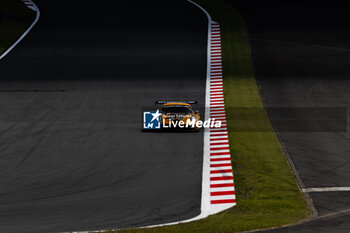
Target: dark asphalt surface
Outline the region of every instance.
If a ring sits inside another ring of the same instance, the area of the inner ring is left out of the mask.
[[[198,215],[200,211],[203,133],[148,133],[140,131],[141,108],[153,105],[156,99],[190,99],[199,101],[199,108],[204,106],[206,72],[207,18],[200,10],[186,1],[72,1],[64,0],[58,2],[35,0],[42,14],[39,22],[24,41],[0,62],[0,216],[0,232],[53,232],[135,227],[184,220]]]
[[[350,105],[350,34],[348,9],[340,1],[333,1],[324,3],[317,1],[306,2],[284,1],[270,1],[266,2],[250,1],[232,1],[242,12],[247,22],[255,73],[266,107],[289,107],[293,108],[304,107],[316,108],[321,107],[339,107],[349,109]],[[326,129],[320,132],[279,132],[279,137],[293,161],[306,187],[317,187],[350,186],[350,130],[332,132]],[[350,232],[350,214],[338,212],[350,209],[350,192],[326,192],[322,193],[310,193],[320,218],[308,223],[282,229],[273,230],[268,232]],[[330,218],[329,214],[336,214]],[[320,117],[315,114],[314,118]],[[349,120],[349,110],[347,116]]]

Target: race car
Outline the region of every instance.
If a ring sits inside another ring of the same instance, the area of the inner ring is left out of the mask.
[[[162,128],[180,128],[198,130],[200,129],[196,126],[196,122],[200,120],[199,111],[192,108],[191,104],[197,104],[197,101],[168,101],[160,100],[155,102],[162,105],[160,109],[161,117],[161,122]]]

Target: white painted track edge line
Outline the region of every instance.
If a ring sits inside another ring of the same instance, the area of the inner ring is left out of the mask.
[[[22,41],[24,37],[28,34],[38,21],[40,17],[40,13],[39,9],[34,2],[32,2],[34,9],[35,7],[36,16],[33,22],[21,36],[4,52],[0,55],[0,60],[1,60],[12,50]]]
[[[305,188],[301,190],[304,192],[309,192],[307,193],[314,192],[348,192],[350,191],[350,187],[315,187],[311,188]]]

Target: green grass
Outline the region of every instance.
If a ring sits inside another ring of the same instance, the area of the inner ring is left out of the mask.
[[[0,55],[17,40],[33,21],[35,16],[35,12],[29,9],[19,0],[1,0],[0,3]]]
[[[156,233],[165,232],[174,233],[178,232],[185,233],[201,232],[206,233],[227,233],[274,227],[298,222],[310,215],[307,204],[299,190],[294,176],[286,160],[279,143],[272,129],[268,118],[264,110],[255,79],[252,67],[251,55],[244,22],[241,16],[228,4],[223,0],[198,0],[197,2],[210,12],[214,20],[220,22],[222,27],[223,61],[225,102],[227,112],[229,136],[238,206],[196,222],[158,228],[123,230],[119,232],[131,233],[152,232]],[[260,132],[251,129],[261,128]]]

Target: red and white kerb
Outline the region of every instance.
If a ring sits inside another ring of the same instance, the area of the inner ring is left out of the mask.
[[[217,207],[222,210],[234,206],[236,202],[231,161],[230,150],[229,145],[224,102],[223,85],[222,60],[221,51],[221,43],[220,24],[216,22],[212,22],[211,28],[210,61],[210,101],[209,110],[210,118],[221,121],[222,125],[221,128],[209,128],[209,137],[210,143],[209,148],[210,152],[210,199],[211,209],[216,209]]]
[[[30,0],[22,0],[22,1],[26,6],[34,11],[36,11],[36,9],[32,1]]]

